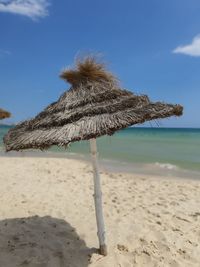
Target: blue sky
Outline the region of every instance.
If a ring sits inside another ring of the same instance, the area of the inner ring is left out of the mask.
[[[180,118],[172,118],[160,121],[161,125],[165,127],[200,127],[200,9],[200,0],[194,0],[125,0],[84,0],[57,0],[0,0],[0,107],[8,109],[13,113],[13,117],[5,122],[17,122],[34,116],[47,105],[57,99],[61,93],[69,87],[65,82],[59,79],[58,75],[63,68],[73,63],[74,58],[78,53],[99,52],[103,54],[108,66],[120,79],[123,87],[140,94],[148,94],[153,101],[159,100],[171,103],[180,103],[185,107],[184,116]]]

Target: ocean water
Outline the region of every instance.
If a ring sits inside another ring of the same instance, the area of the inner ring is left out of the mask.
[[[190,173],[195,174],[195,177],[200,178],[200,129],[182,128],[138,128],[135,127],[122,130],[116,133],[112,136],[105,136],[97,139],[100,160],[102,160],[106,163],[115,162],[116,167],[121,163],[120,165],[128,168],[132,167],[133,171],[141,171],[153,173],[159,172],[163,172],[170,175],[177,174],[177,172],[189,174]],[[64,149],[56,147],[53,147],[48,151],[53,152],[60,153],[64,156],[79,154],[85,157],[89,157],[89,141],[82,141],[80,142],[72,143],[68,149]],[[4,134],[9,130],[10,126],[0,126],[0,151],[3,152],[3,143],[2,139]]]

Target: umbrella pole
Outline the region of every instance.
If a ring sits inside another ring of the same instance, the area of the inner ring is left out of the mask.
[[[97,150],[96,139],[90,139],[90,147],[92,159],[93,168],[94,178],[94,195],[95,209],[97,226],[97,230],[98,230],[97,234],[99,239],[100,250],[100,254],[106,256],[107,254],[107,247],[105,241],[105,230],[103,214],[102,201],[102,196],[100,178],[98,165],[97,156]]]

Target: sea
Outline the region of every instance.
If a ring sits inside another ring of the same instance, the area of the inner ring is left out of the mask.
[[[118,131],[112,136],[104,136],[96,139],[97,141],[100,163],[104,168],[110,171],[125,172],[131,172],[143,174],[170,176],[176,176],[186,178],[200,179],[200,129],[192,128],[147,128],[131,127]],[[32,151],[27,153],[27,156],[32,155],[38,156],[59,157],[75,157],[88,160],[90,159],[90,149],[88,141],[82,141],[73,143],[66,149],[53,146],[47,152]],[[0,125],[0,155],[7,156],[20,155],[22,154],[10,154],[10,152],[5,154],[3,144],[3,137],[12,126]],[[24,151],[22,156],[26,155]]]

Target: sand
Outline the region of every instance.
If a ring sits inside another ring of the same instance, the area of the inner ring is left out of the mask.
[[[161,177],[151,177],[139,175],[120,173],[110,173],[105,170],[101,172],[105,220],[109,252],[108,256],[104,257],[97,254],[98,241],[96,233],[96,227],[93,194],[92,169],[89,163],[80,160],[56,158],[17,158],[0,157],[0,267],[23,267],[27,266],[36,267],[84,267],[88,266],[95,267],[167,266],[178,267],[200,266],[200,180],[195,180]]]

